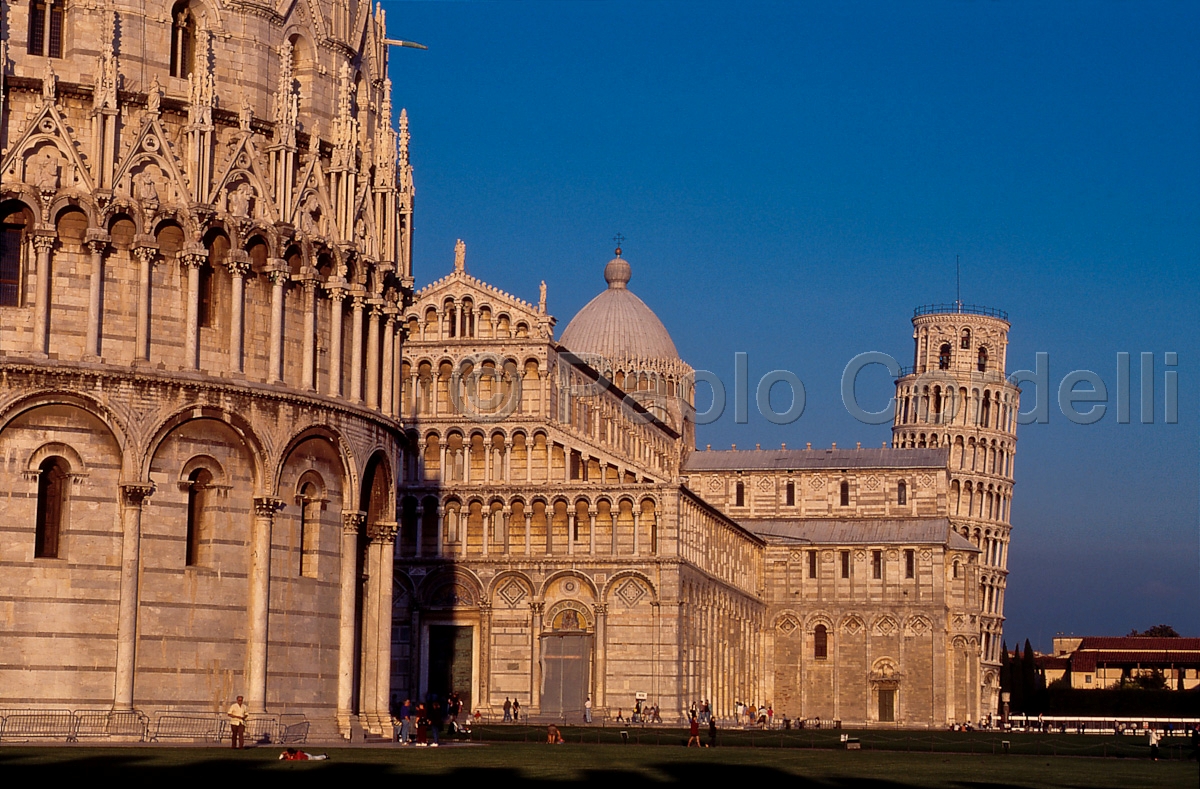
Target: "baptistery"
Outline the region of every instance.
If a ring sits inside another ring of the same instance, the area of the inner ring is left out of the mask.
[[[406,114],[393,117],[384,13],[357,0],[184,0],[180,2],[23,0],[2,3],[0,163],[0,508],[0,708],[216,713],[242,694],[254,716],[298,716],[346,736],[356,726],[379,732],[388,720],[396,474],[404,435],[399,427],[400,314],[411,291],[412,182]]]

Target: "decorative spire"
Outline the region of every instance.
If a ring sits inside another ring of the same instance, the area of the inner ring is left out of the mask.
[[[455,260],[454,264],[456,272],[465,272],[465,244],[462,239],[458,239],[455,246]]]

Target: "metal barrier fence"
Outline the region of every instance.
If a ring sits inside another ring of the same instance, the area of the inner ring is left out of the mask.
[[[122,711],[95,710],[17,709],[0,709],[0,741],[17,742],[39,739],[77,742],[81,739],[103,739],[108,738],[146,742],[177,740],[217,742],[229,739],[230,729],[227,716],[219,713],[191,713],[159,710],[152,718],[140,710]],[[303,714],[253,716],[248,720],[245,734],[247,743],[268,744],[301,744],[307,741],[310,723]]]

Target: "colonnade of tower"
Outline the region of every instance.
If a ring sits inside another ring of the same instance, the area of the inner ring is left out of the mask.
[[[980,560],[981,709],[994,711],[997,707],[1012,494],[1019,389],[1006,378],[1005,367],[1009,321],[1003,311],[955,303],[917,308],[914,315],[914,366],[903,369],[896,383],[897,406],[893,429],[894,447],[948,447],[950,480],[948,509],[953,528],[982,549]]]

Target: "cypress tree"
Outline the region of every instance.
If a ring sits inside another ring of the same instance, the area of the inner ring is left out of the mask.
[[[1021,666],[1021,680],[1023,700],[1026,708],[1024,712],[1031,713],[1039,712],[1039,696],[1037,682],[1037,671],[1033,649],[1028,639],[1025,640],[1025,652]]]

